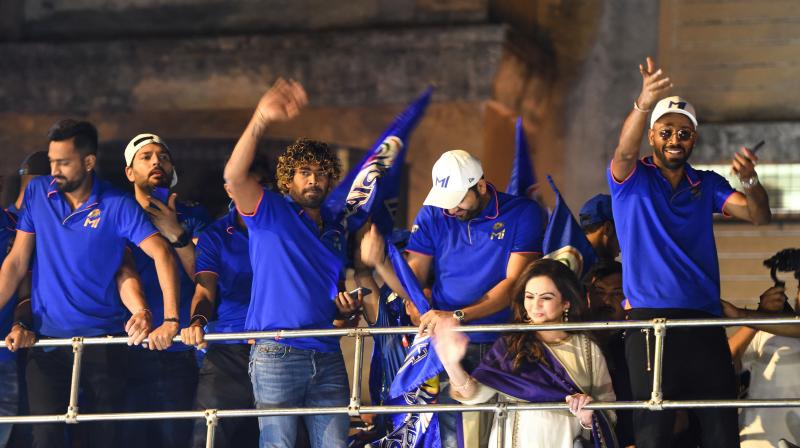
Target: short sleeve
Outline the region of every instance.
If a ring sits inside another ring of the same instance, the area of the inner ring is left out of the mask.
[[[275,222],[275,209],[277,199],[282,199],[279,195],[264,188],[253,212],[247,215],[237,208],[237,210],[249,229],[263,229],[268,228]]]
[[[420,211],[416,218],[411,230],[411,235],[406,250],[420,253],[431,256],[435,255],[435,247],[433,242],[435,237],[433,234],[433,225],[432,214],[435,209],[425,205]]]
[[[139,204],[129,197],[120,197],[116,212],[113,214],[116,220],[118,235],[123,238],[138,246],[144,240],[158,232],[145,213]]]
[[[514,240],[511,248],[511,252],[542,253],[543,248],[544,224],[543,226],[544,218],[543,210],[536,202],[530,201],[530,203],[521,214],[518,221],[515,225],[515,229]]]
[[[612,197],[616,197],[625,194],[639,178],[643,169],[641,160],[637,160],[633,170],[626,178],[620,181],[614,178],[612,171],[613,159],[607,167],[607,181]]]
[[[765,333],[762,331],[758,331],[754,337],[753,337],[743,353],[741,358],[742,370],[747,371],[751,370],[754,362],[761,356],[761,348],[763,345],[763,337]]]
[[[196,255],[195,261],[196,275],[202,272],[209,272],[219,275],[220,271],[220,245],[219,236],[212,231],[214,230],[209,230],[200,235],[195,251]]]
[[[725,178],[714,172],[709,172],[708,179],[704,182],[711,182],[713,186],[713,191],[714,213],[723,213],[724,205],[730,197],[736,191]]]
[[[36,233],[34,221],[32,214],[35,208],[31,205],[36,196],[36,182],[30,182],[26,188],[23,202],[23,206],[16,227],[17,229],[27,233]]]

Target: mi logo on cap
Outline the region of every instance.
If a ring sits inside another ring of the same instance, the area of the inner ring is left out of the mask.
[[[437,177],[435,179],[435,185],[438,187],[443,188],[447,188],[447,186],[449,182],[450,176],[444,177],[446,178],[441,179]]]
[[[668,105],[668,108],[671,108],[676,107],[683,110],[684,109],[685,109],[687,103],[685,102],[676,102],[670,101]]]

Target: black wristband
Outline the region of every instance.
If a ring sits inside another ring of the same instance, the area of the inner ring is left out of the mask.
[[[31,331],[31,329],[29,325],[24,322],[20,320],[18,320],[13,323],[12,327],[18,325],[24,329],[24,330]]]
[[[164,318],[163,321],[164,323],[169,322],[180,324],[180,322],[179,318],[175,317],[170,317],[168,318]]]
[[[176,241],[171,243],[172,247],[175,248],[182,248],[186,246],[191,242],[191,238],[187,232],[183,231],[178,237]]]

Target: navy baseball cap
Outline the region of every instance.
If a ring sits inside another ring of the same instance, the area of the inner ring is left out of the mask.
[[[28,155],[22,162],[18,171],[19,175],[48,175],[51,173],[48,155],[47,151],[37,151]]]
[[[580,210],[579,215],[580,226],[584,228],[591,225],[608,221],[613,221],[613,217],[611,203],[611,196],[606,194],[598,194],[587,201]]]

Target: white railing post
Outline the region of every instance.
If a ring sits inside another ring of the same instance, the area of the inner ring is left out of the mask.
[[[348,407],[348,414],[351,416],[356,416],[360,415],[361,401],[362,367],[363,361],[363,341],[364,335],[360,330],[355,330],[352,335],[355,339],[355,349],[353,371],[353,378],[352,389],[349,406]]]
[[[207,433],[206,448],[213,448],[214,444],[215,436],[215,431],[218,424],[218,418],[216,409],[207,409],[204,414],[205,416],[207,427]]]
[[[655,338],[653,373],[653,387],[650,400],[651,410],[661,410],[663,401],[662,384],[663,361],[664,343],[666,335],[666,319],[661,318],[653,319],[653,327]]]
[[[73,361],[73,365],[71,381],[69,402],[66,415],[66,423],[74,424],[77,423],[77,418],[79,410],[78,401],[78,397],[80,381],[82,358],[84,347],[84,341],[82,337],[72,337]]]
[[[496,406],[494,420],[494,427],[497,428],[496,432],[497,444],[497,448],[504,448],[505,444],[506,425],[507,415],[508,417],[507,403],[503,402],[498,402]]]

